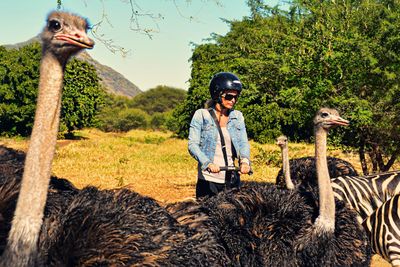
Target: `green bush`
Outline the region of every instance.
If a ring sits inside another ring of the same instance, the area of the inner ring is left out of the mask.
[[[150,116],[145,112],[139,109],[131,109],[125,108],[127,109],[108,109],[106,113],[103,111],[102,115],[99,119],[101,122],[99,128],[104,131],[108,132],[113,131],[120,132],[118,131],[126,132],[133,129],[145,129],[149,127]]]
[[[125,132],[134,129],[139,129],[137,128],[145,129],[148,127],[149,115],[145,112],[143,110],[137,109],[125,109],[120,112],[116,124],[117,129]]]
[[[145,111],[151,115],[155,113],[160,113],[167,112],[171,110],[178,104],[182,102],[185,98],[187,93],[185,90],[172,87],[164,86],[161,85],[143,92],[131,99],[128,103],[128,108],[137,108]]]
[[[150,127],[155,130],[162,130],[166,129],[166,126],[165,126],[167,118],[167,113],[163,113],[155,112],[157,113],[153,113],[150,120]]]

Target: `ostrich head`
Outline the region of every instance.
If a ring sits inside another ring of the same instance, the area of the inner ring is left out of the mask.
[[[288,140],[286,136],[282,135],[280,136],[276,139],[276,143],[278,146],[282,148],[287,146],[288,144]]]
[[[66,59],[85,48],[92,49],[94,45],[94,41],[88,37],[86,33],[89,27],[87,20],[75,15],[63,12],[53,11],[55,12],[50,13],[47,19],[47,23],[42,32],[41,37],[43,45],[43,50],[50,50],[53,54],[59,58]]]
[[[337,110],[328,108],[322,108],[318,110],[314,119],[314,127],[316,128],[320,127],[327,131],[331,128],[335,126],[347,126],[349,125],[349,121],[345,120],[346,119],[341,118]]]

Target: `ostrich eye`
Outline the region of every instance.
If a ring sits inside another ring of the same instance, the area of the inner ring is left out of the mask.
[[[325,112],[324,111],[321,115],[322,118],[325,118],[329,116],[329,114]]]
[[[56,32],[60,31],[62,27],[61,28],[61,23],[59,21],[55,20],[50,20],[48,23],[48,29],[51,31]]]

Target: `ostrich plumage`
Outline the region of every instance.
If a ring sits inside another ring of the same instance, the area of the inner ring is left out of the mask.
[[[119,265],[186,266],[223,266],[230,265],[230,261],[226,254],[223,246],[219,244],[213,235],[206,229],[195,230],[181,225],[162,207],[155,200],[140,195],[127,189],[101,190],[91,186],[81,189],[77,189],[67,180],[52,176],[50,182],[43,220],[38,241],[38,252],[32,265],[39,266],[84,266],[99,265],[104,266]],[[0,254],[4,251],[7,236],[9,232],[12,218],[15,208],[22,178],[22,168],[25,156],[23,152],[0,146],[0,215]]]
[[[326,135],[329,128],[334,125],[344,125],[348,122],[339,117],[338,113],[334,110],[324,108],[319,110],[315,118],[316,144],[316,151],[318,171],[318,187],[311,187],[307,192],[300,192],[293,190],[278,189],[274,184],[267,184],[249,183],[240,189],[225,191],[213,197],[172,204],[166,208],[174,217],[180,223],[194,229],[208,228],[225,247],[229,256],[235,266],[368,266],[371,258],[371,252],[367,236],[362,227],[357,220],[357,214],[353,211],[348,209],[343,202],[334,200],[326,163]]]
[[[317,181],[316,158],[311,156],[292,159],[289,160],[288,149],[288,140],[286,136],[279,136],[276,143],[281,148],[282,167],[279,171],[276,178],[276,185],[281,188],[294,189],[295,187],[303,189],[309,187],[317,187]],[[352,164],[339,158],[327,156],[327,160],[329,175],[331,179],[341,176],[357,176],[358,174]]]
[[[167,210],[182,224],[194,229],[208,229],[225,247],[229,257],[232,261],[234,266],[358,266],[368,266],[371,259],[371,253],[369,243],[365,231],[357,222],[357,214],[346,207],[344,202],[336,201],[336,217],[334,233],[323,232],[316,234],[313,224],[318,216],[318,193],[316,188],[310,188],[312,192],[302,193],[277,188],[274,184],[266,184],[262,185],[256,183],[247,184],[239,190],[225,191],[211,198],[175,203],[167,206]]]
[[[300,187],[305,188],[309,186],[316,187],[317,185],[317,175],[315,157],[308,156],[306,157],[291,159],[288,161],[290,171],[289,174],[294,187],[298,188]],[[352,164],[342,159],[328,156],[327,158],[328,168],[329,174],[331,179],[342,176],[358,176],[357,172]],[[276,185],[281,188],[287,188],[287,184],[285,179],[284,170],[283,166],[279,171],[276,178]],[[282,150],[282,154],[288,152],[283,150]],[[286,156],[282,155],[282,159]]]
[[[0,145],[0,225],[0,254],[3,253],[11,225],[12,218],[14,213],[21,183],[25,158],[25,153],[21,151],[16,150]],[[51,195],[50,200],[47,204],[45,210],[45,214],[50,212],[55,213],[60,212],[61,207],[65,206],[79,191],[72,183],[65,179],[51,176],[48,190],[48,194]]]
[[[39,266],[132,266],[223,266],[230,263],[224,249],[207,231],[196,231],[180,224],[163,208],[157,204],[155,200],[145,197],[126,189],[100,190],[94,187],[87,187],[80,191],[72,200],[69,205],[59,212],[46,217],[39,240],[40,251],[45,252],[40,258]]]

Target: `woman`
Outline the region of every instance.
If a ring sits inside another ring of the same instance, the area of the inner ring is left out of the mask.
[[[241,174],[249,174],[251,170],[250,165],[250,148],[248,140],[243,116],[241,112],[233,109],[242,90],[242,85],[239,79],[234,74],[226,72],[220,72],[213,76],[209,86],[210,94],[212,99],[206,104],[209,108],[196,110],[190,125],[188,146],[189,152],[198,162],[198,178],[196,188],[196,197],[211,196],[215,195],[226,188],[240,187],[240,178],[238,173],[227,171],[220,171],[220,166],[233,166],[236,158],[239,160]],[[221,140],[219,126],[223,136],[222,143]]]

